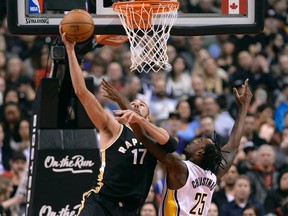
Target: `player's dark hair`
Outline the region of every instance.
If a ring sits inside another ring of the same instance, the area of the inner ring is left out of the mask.
[[[220,138],[216,136],[216,134],[214,131],[214,139],[212,139],[212,140],[214,144],[206,144],[205,148],[204,149],[204,153],[201,161],[199,165],[202,169],[206,170],[210,170],[212,173],[217,174],[219,170],[219,168],[224,168],[224,167],[227,162],[223,156],[222,155],[223,150],[221,150],[221,145]]]

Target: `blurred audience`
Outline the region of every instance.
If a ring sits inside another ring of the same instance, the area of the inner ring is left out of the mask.
[[[101,89],[99,85],[102,78],[106,79],[128,100],[139,98],[144,100],[151,109],[151,122],[167,129],[179,142],[177,153],[183,158],[182,150],[195,136],[208,136],[212,138],[221,138],[223,146],[231,132],[234,120],[238,113],[237,106],[233,98],[233,87],[239,90],[244,80],[248,77],[254,96],[245,119],[245,131],[233,166],[220,182],[209,211],[209,216],[220,215],[263,215],[263,209],[268,214],[283,216],[288,215],[288,204],[286,183],[288,160],[288,7],[287,0],[266,0],[264,31],[258,34],[217,35],[201,36],[170,36],[167,46],[168,60],[172,67],[161,70],[157,73],[139,73],[130,70],[131,63],[131,54],[128,43],[116,47],[106,46],[92,51],[85,55],[81,64],[85,76],[92,77],[94,81],[95,95],[106,110],[113,114],[113,110],[119,108],[116,104],[103,98]],[[17,216],[25,212],[24,208],[27,179],[25,174],[21,181],[21,174],[29,157],[30,146],[29,125],[32,113],[32,106],[40,80],[44,77],[49,77],[52,64],[50,49],[54,42],[52,36],[20,35],[13,35],[8,32],[5,13],[0,13],[0,202],[6,209],[0,209],[0,214]],[[220,13],[221,0],[180,0],[181,5],[179,10],[183,13],[191,12]],[[156,190],[156,198],[160,194],[163,183],[163,171],[160,165],[154,176],[154,183],[150,195]],[[157,215],[158,202],[148,200],[141,209],[140,215]],[[12,186],[22,185],[17,191],[13,197]],[[14,153],[23,155],[17,161]],[[260,204],[265,202],[265,208]]]

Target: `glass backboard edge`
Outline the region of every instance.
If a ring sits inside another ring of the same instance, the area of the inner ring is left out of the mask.
[[[225,34],[251,34],[258,33],[262,31],[264,27],[264,1],[255,0],[255,21],[251,24],[220,25],[196,26],[174,26],[171,31],[171,35],[180,35],[187,36],[202,35]],[[40,35],[53,35],[58,34],[58,25],[18,25],[18,8],[14,6],[17,4],[17,0],[7,0],[7,6],[8,28],[10,33],[14,34],[27,35],[31,34]],[[97,25],[96,24],[94,34],[125,34],[125,31],[123,27],[118,25],[111,25],[111,23],[106,25]],[[45,18],[43,18],[43,22],[45,22]]]

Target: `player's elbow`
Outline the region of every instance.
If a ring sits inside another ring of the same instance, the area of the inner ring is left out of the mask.
[[[168,133],[167,135],[165,134],[162,136],[157,140],[160,145],[166,145],[168,142],[170,137]]]
[[[74,91],[78,98],[84,97],[87,92],[87,89],[82,87],[77,87],[75,88],[74,86]]]

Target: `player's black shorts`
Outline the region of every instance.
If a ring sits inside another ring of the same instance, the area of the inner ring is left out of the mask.
[[[138,206],[132,205],[128,203],[116,201],[115,199],[105,196],[92,192],[85,198],[83,207],[80,211],[78,215],[79,216],[137,216],[138,214]]]

